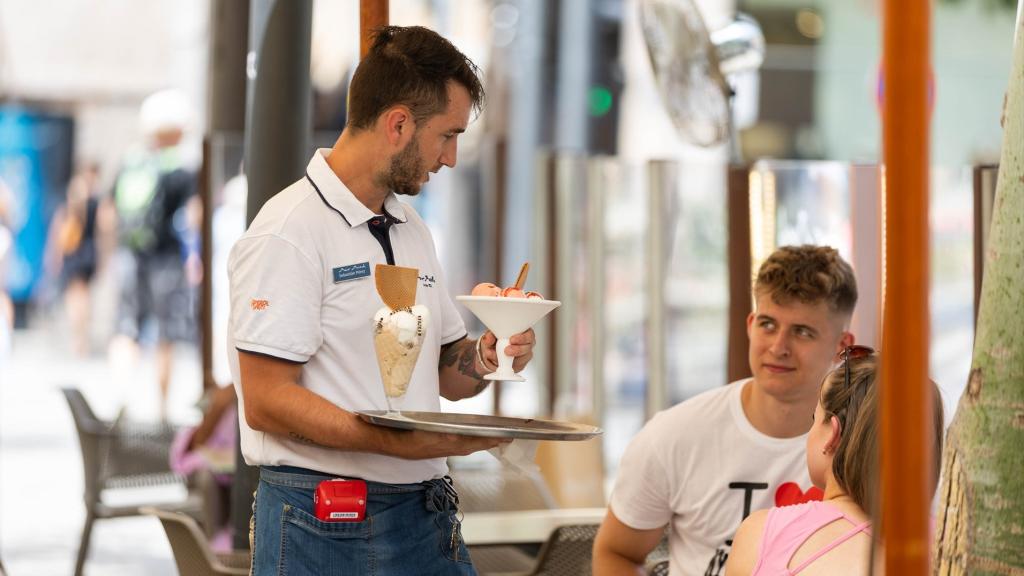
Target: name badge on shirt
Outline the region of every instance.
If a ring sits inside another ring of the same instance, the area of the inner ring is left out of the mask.
[[[370,276],[370,269],[368,261],[361,263],[345,266],[336,267],[332,269],[334,282],[337,283],[361,278]]]

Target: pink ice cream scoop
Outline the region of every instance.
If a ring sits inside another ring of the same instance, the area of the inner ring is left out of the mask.
[[[502,295],[502,289],[491,283],[478,283],[473,289],[471,293],[472,296],[487,296],[496,297]]]
[[[528,299],[538,299],[543,300],[544,298],[545,297],[541,294],[537,292],[533,291],[527,291],[524,296]]]
[[[513,286],[514,287],[508,287],[501,291],[501,296],[508,298],[526,298],[526,294],[520,289]]]

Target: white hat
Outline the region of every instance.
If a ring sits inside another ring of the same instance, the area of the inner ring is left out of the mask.
[[[176,129],[184,130],[187,126],[190,116],[190,106],[184,94],[177,89],[165,89],[152,94],[145,99],[141,105],[139,119],[143,134],[152,135],[164,131]]]

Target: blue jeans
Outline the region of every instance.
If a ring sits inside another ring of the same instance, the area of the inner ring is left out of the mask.
[[[280,466],[262,467],[254,504],[253,549],[253,576],[397,575],[477,575],[459,531],[457,498],[448,478],[415,484],[392,485],[366,481],[368,491],[366,516],[363,522],[324,522],[315,517],[313,511],[313,494],[318,483],[333,477],[302,469]]]

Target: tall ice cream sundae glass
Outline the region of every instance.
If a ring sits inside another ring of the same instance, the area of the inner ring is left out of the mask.
[[[415,304],[418,271],[416,269],[387,265],[377,265],[375,272],[376,287],[385,305],[375,312],[373,323],[374,344],[389,413],[397,413],[392,407],[392,400],[403,397],[407,390],[424,341],[429,320],[429,310],[424,306]]]

